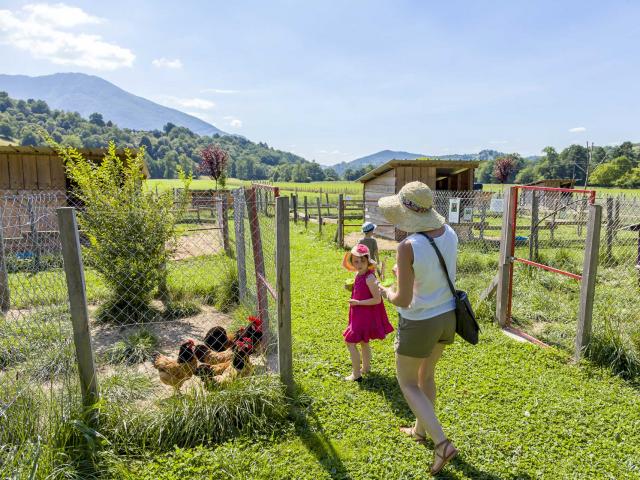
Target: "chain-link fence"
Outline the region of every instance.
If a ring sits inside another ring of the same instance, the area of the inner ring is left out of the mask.
[[[123,210],[110,205],[81,205],[63,193],[6,196],[1,199],[0,260],[0,425],[0,469],[17,455],[25,455],[22,446],[38,441],[47,415],[59,412],[59,396],[67,410],[78,407],[78,375],[62,249],[57,210],[69,204],[76,205],[79,230],[71,233],[78,238],[85,277],[82,289],[87,299],[88,323],[98,384],[112,391],[130,390],[123,396],[154,409],[155,401],[180,391],[220,388],[237,377],[278,372],[278,316],[276,282],[276,222],[274,196],[257,195],[254,188],[209,194],[178,192],[165,208]],[[27,421],[28,431],[15,427]]]
[[[56,425],[77,410],[79,393],[65,278],[55,210],[66,203],[66,198],[62,193],[24,195],[7,195],[0,198],[0,455],[0,478],[26,478],[39,462],[51,461],[52,452],[43,446],[51,442],[58,433]]]

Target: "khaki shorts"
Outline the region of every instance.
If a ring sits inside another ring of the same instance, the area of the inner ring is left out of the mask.
[[[412,357],[423,358],[430,356],[434,346],[438,343],[447,345],[453,343],[455,334],[456,322],[455,309],[432,318],[421,320],[412,320],[404,319],[399,313],[399,320],[395,343],[395,352],[398,354]]]

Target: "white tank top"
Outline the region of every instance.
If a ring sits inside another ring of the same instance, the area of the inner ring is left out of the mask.
[[[403,318],[410,320],[426,320],[455,309],[455,302],[444,273],[434,249],[426,237],[420,234],[413,234],[405,240],[411,244],[414,258],[413,265],[415,276],[413,288],[413,298],[410,305],[406,308],[398,307],[398,311]],[[450,226],[445,224],[445,232],[434,240],[445,260],[451,280],[455,286],[458,238],[456,233]]]

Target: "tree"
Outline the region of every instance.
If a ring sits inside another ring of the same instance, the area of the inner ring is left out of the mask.
[[[90,123],[100,127],[104,127],[105,123],[102,114],[96,112],[91,114],[90,113],[89,119]]]
[[[630,160],[625,156],[621,156],[609,162],[604,163],[598,166],[593,172],[590,177],[590,182],[595,185],[608,186],[614,185],[623,175],[632,170],[633,166]]]
[[[20,145],[25,146],[35,146],[39,144],[40,140],[39,136],[32,131],[28,130],[24,132],[23,133]]]
[[[324,173],[325,177],[325,180],[330,181],[335,181],[339,180],[339,176],[337,172],[332,168],[327,168],[329,169],[325,169]]]
[[[493,174],[497,181],[503,184],[505,183],[509,177],[514,171],[516,167],[516,160],[514,155],[505,155],[507,156],[500,157],[495,160]]]
[[[1,122],[0,125],[0,137],[2,137],[6,139],[12,139],[14,134],[11,125],[6,122]]]
[[[526,185],[532,183],[538,179],[538,175],[536,167],[533,165],[528,165],[528,166],[519,171],[515,178],[515,183],[522,184]]]
[[[226,168],[229,158],[229,154],[218,145],[209,145],[201,151],[201,162],[199,166],[199,172],[215,180],[216,190],[218,189],[218,181],[221,181],[221,184],[224,188]]]

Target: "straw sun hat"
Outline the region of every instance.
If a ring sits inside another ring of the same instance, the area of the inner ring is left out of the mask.
[[[368,256],[369,264],[369,269],[375,269],[376,263],[370,256],[370,252],[367,246],[362,244],[356,244],[350,251],[346,253],[343,259],[342,263],[343,267],[350,271],[358,271],[355,267],[352,262],[352,257],[355,256],[360,257],[364,256]]]
[[[378,205],[385,219],[396,226],[400,230],[410,233],[432,230],[442,227],[445,222],[444,217],[437,212],[433,207],[433,192],[428,186],[421,182],[416,181],[405,184],[396,195],[384,197],[378,200]]]

